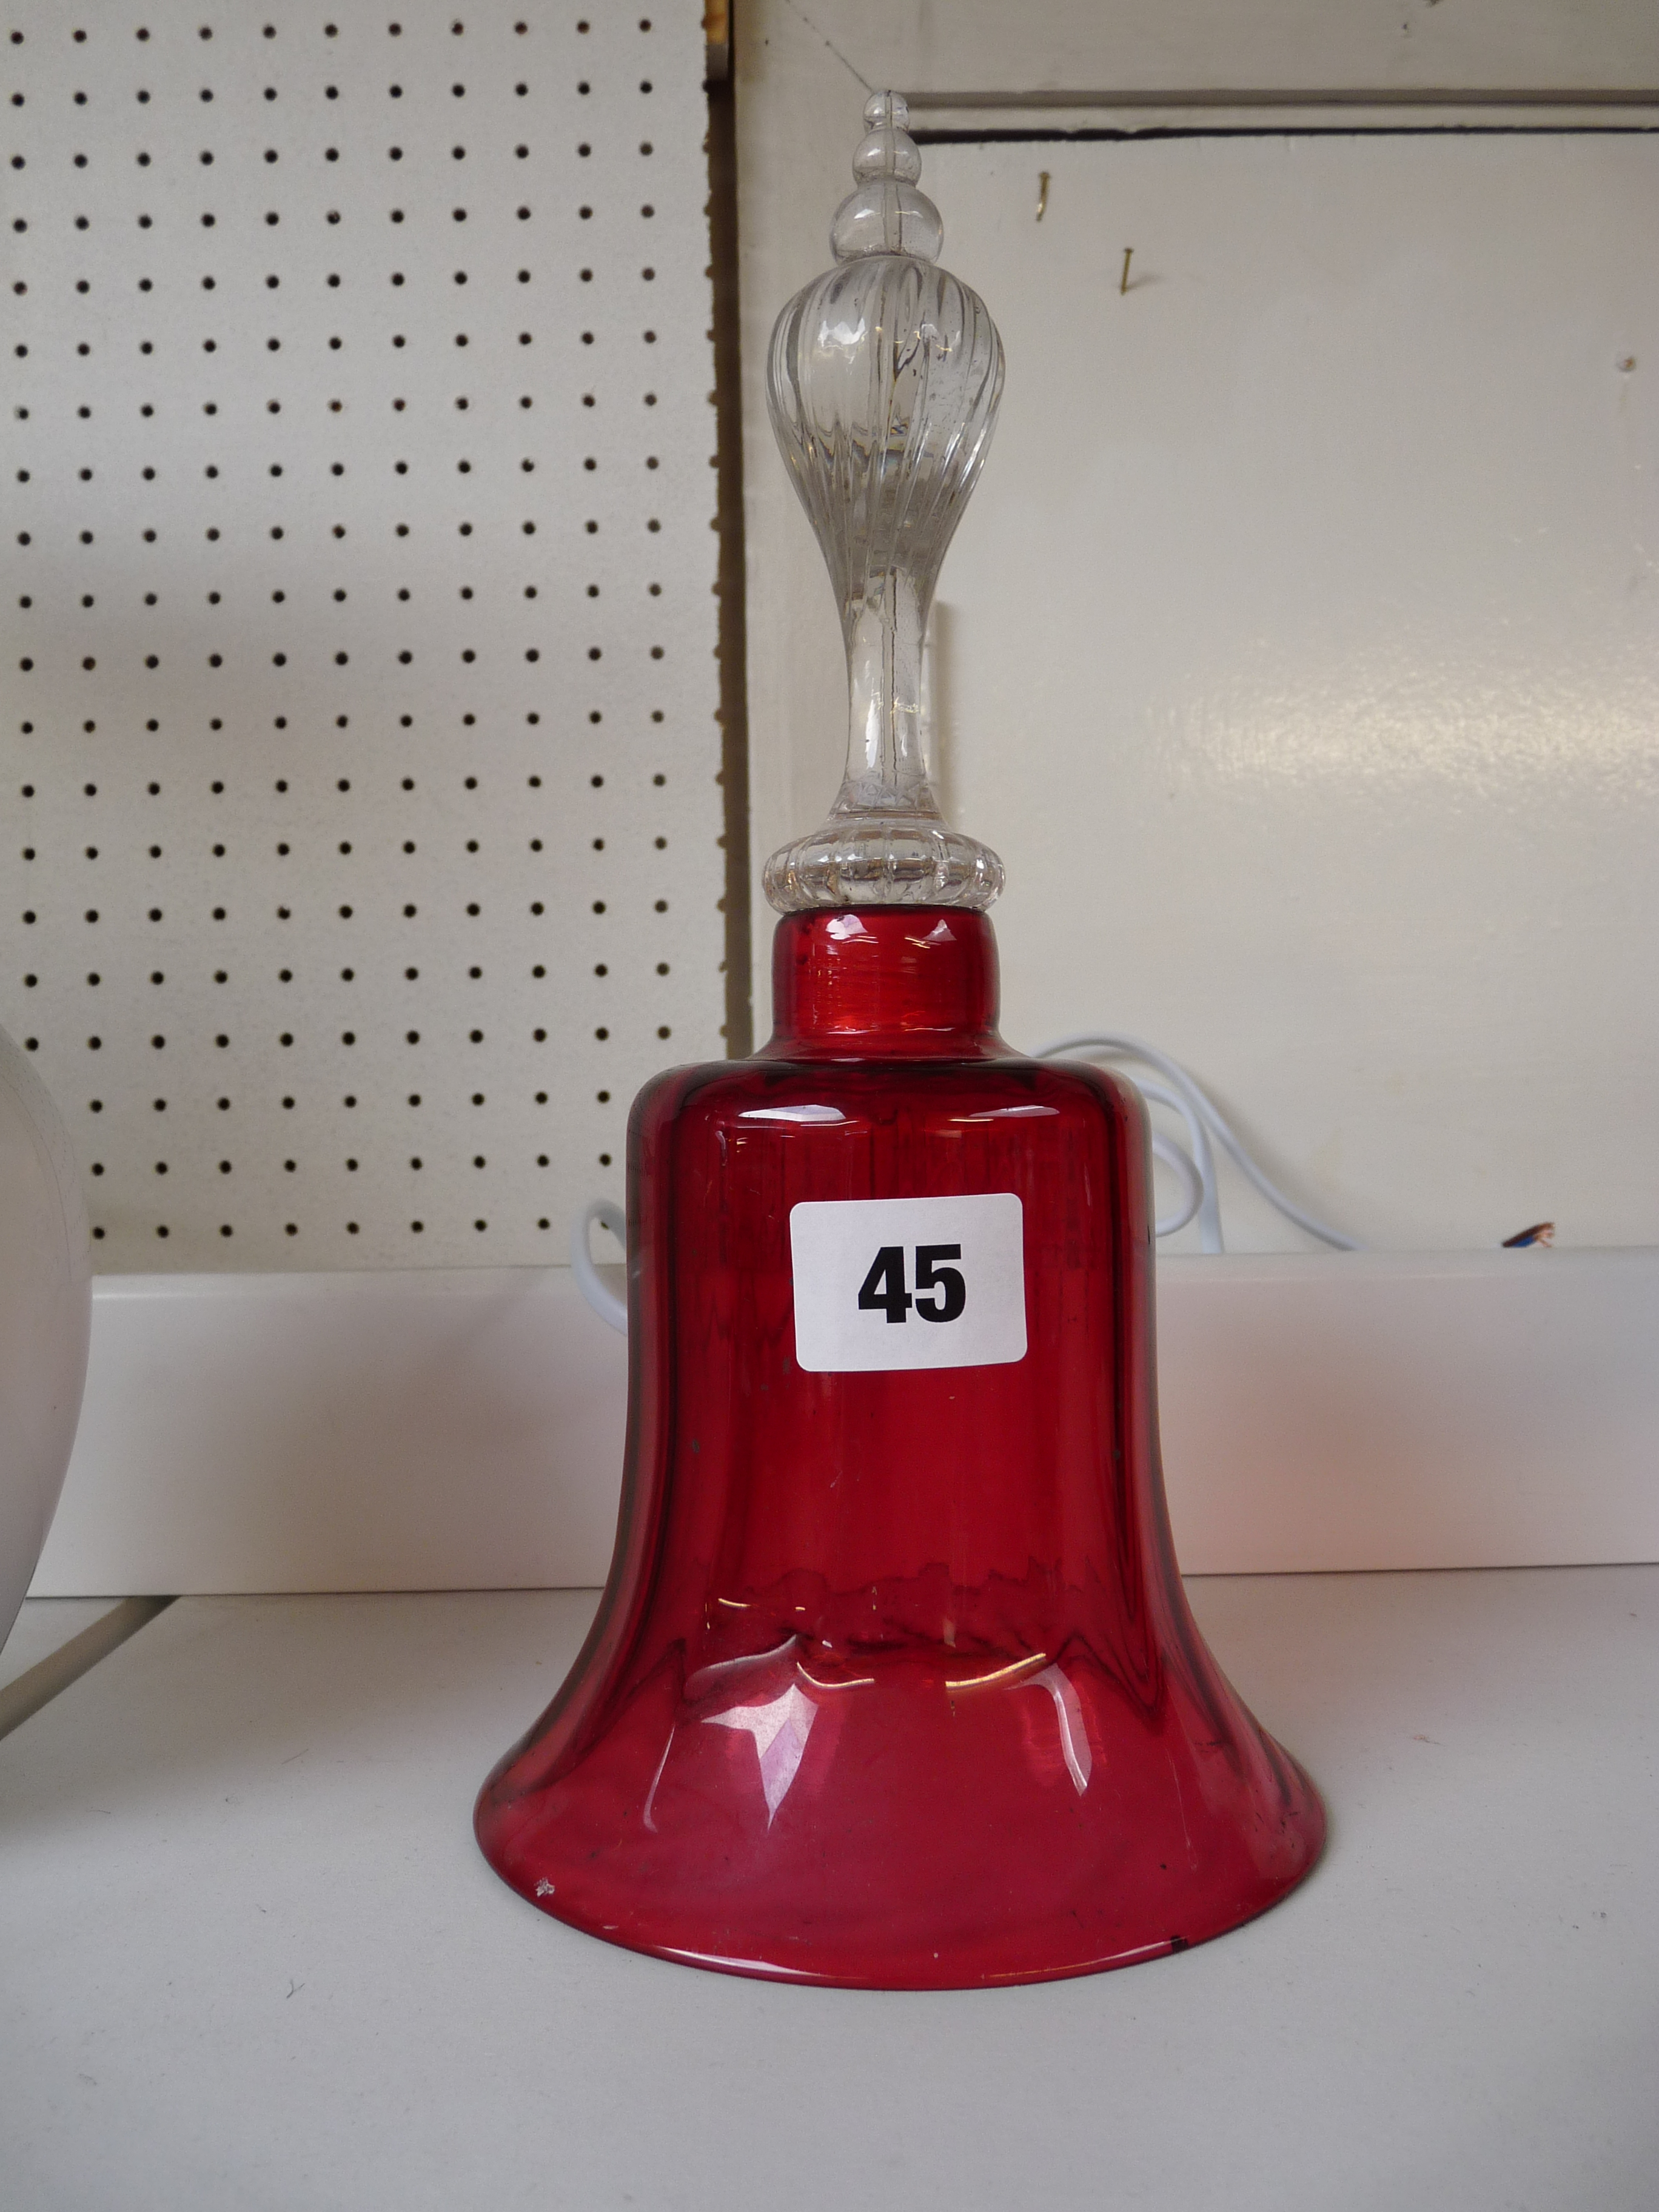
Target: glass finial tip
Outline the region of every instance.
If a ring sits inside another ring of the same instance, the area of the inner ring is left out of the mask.
[[[943,223],[933,202],[915,187],[922,167],[920,150],[908,131],[908,109],[902,95],[884,91],[874,94],[865,106],[864,118],[867,133],[854,153],[852,168],[857,187],[837,209],[830,230],[832,249],[837,260],[848,261],[870,253],[903,253],[925,261],[936,261],[943,243]]]

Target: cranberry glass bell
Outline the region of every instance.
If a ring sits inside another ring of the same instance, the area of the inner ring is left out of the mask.
[[[1038,1979],[1118,1966],[1213,1937],[1278,1901],[1316,1862],[1324,1814],[1307,1776],[1257,1725],[1222,1676],[1190,1617],[1170,1540],[1157,1438],[1148,1140],[1144,1106],[1127,1082],[1091,1066],[1020,1059],[997,1036],[996,855],[944,824],[925,772],[918,702],[921,641],[938,570],[986,451],[1001,391],[1002,348],[983,302],[935,263],[942,236],[900,99],[878,94],[831,235],[837,264],[787,306],[774,332],[769,382],[775,430],[835,581],[848,653],[851,729],[847,776],[824,827],[773,857],[775,1034],[753,1060],[666,1073],[634,1106],[629,1149],[629,1429],[617,1554],[592,1634],[560,1695],[482,1791],[477,1833],[501,1875],[551,1916],[640,1951],[735,1972],[839,1984],[923,1989]]]

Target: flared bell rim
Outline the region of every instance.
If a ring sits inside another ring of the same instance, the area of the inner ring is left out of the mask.
[[[1297,1801],[1286,1822],[1298,1832],[1305,1850],[1299,1864],[1263,1884],[1262,1893],[1248,1902],[1188,1912],[1186,1927],[1092,1954],[1082,1946],[1064,1955],[1069,1916],[1036,1917],[1023,1933],[1032,1954],[1024,1962],[1004,1969],[964,1972],[949,1955],[928,1960],[888,1953],[878,1968],[853,1963],[802,1965],[772,1956],[745,1956],[634,1931],[560,1903],[555,1883],[514,1870],[494,1832],[495,1775],[479,1794],[474,1817],[475,1837],[487,1862],[504,1882],[538,1912],[577,1933],[640,1956],[739,1978],[808,1987],[920,1993],[980,1990],[1038,1984],[1120,1971],[1178,1955],[1244,1928],[1283,1905],[1320,1868],[1328,1838],[1328,1819],[1322,1796],[1301,1762],[1261,1729],[1259,1737],[1294,1786]]]

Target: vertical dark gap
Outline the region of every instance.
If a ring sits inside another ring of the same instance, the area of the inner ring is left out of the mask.
[[[724,75],[708,81],[708,155],[716,421],[720,685],[725,853],[726,1040],[727,1057],[745,1058],[754,1047],[750,984],[750,893],[743,471],[738,298],[736,145],[733,75],[728,64]]]

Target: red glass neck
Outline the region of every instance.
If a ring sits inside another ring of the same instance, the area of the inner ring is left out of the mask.
[[[995,1031],[999,1006],[998,960],[994,930],[984,914],[951,908],[861,908],[815,910],[787,915],[776,927],[773,957],[774,1034],[763,1053],[768,1057],[1000,1057],[1008,1051]]]

